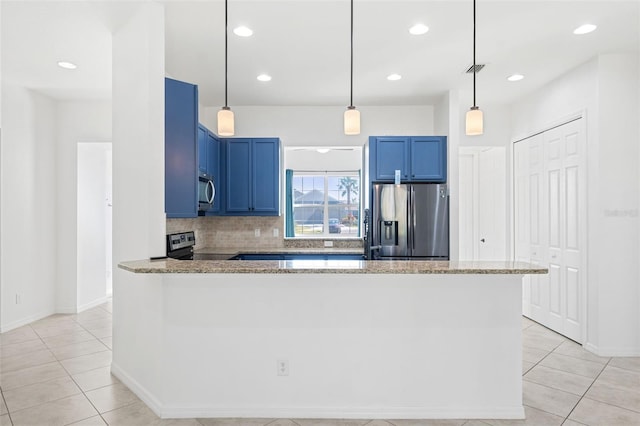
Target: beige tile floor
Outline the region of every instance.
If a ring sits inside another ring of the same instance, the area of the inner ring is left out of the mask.
[[[489,420],[330,420],[295,419],[197,419],[161,420],[142,402],[110,373],[111,353],[111,301],[77,315],[55,315],[0,335],[0,425],[112,425],[225,426],[230,425],[259,426],[414,426],[559,425],[602,425],[611,426],[640,425],[640,358],[603,358],[595,356],[575,343],[523,317],[523,395],[527,419],[523,421]]]

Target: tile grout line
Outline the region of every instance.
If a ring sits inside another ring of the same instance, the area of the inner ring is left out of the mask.
[[[7,415],[11,424],[12,426],[13,424],[13,420],[11,416],[11,413],[7,404],[6,405],[6,400],[4,396],[4,391],[0,390],[0,396],[2,399],[4,404],[7,411]]]
[[[575,409],[580,403],[586,395],[593,385],[601,375],[609,364],[611,360],[611,357],[603,367],[602,369],[594,379],[587,389],[574,406],[571,410],[567,416],[565,420],[571,420],[569,418],[574,411]]]
[[[73,381],[87,401],[88,401],[95,410],[97,414],[104,423],[108,426],[108,423],[101,414],[104,414],[100,412],[91,400],[86,394],[85,390],[80,386],[69,372],[65,369],[69,375],[70,379]],[[94,335],[88,330],[80,323],[74,317],[74,321],[90,334],[104,346],[106,347],[103,342]],[[88,392],[106,387],[112,385],[107,385],[88,391]],[[97,368],[89,370],[83,373],[99,369],[104,367],[97,367]],[[113,351],[109,348],[106,348],[110,351]],[[86,420],[87,419],[82,419],[79,421]],[[91,418],[95,416],[93,416],[87,418]],[[104,413],[109,412],[108,410]],[[81,372],[77,374],[82,374]]]

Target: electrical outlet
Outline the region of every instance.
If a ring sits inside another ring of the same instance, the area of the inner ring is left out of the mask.
[[[255,228],[257,229],[254,229],[254,236],[256,237],[260,237],[261,233],[259,228]]]
[[[277,228],[273,228],[272,234],[273,232],[273,237],[278,237],[279,235],[279,229]]]
[[[333,247],[333,241],[324,241],[324,247]]]
[[[289,364],[287,359],[278,359],[277,362],[277,375],[280,376],[288,376],[289,374]]]

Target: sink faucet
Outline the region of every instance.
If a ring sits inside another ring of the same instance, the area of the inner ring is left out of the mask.
[[[374,259],[373,254],[374,251],[376,250],[380,250],[382,247],[382,245],[376,245],[374,246],[370,246],[369,248],[368,259],[370,260]]]

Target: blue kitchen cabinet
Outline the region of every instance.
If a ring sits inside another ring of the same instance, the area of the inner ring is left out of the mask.
[[[206,212],[206,216],[213,215],[217,215],[221,210],[223,191],[222,177],[220,163],[220,140],[212,132],[207,129],[206,136],[205,150],[206,162],[206,166],[205,171],[207,176],[213,180],[216,193],[212,208]]]
[[[395,181],[395,170],[400,170],[400,177],[402,182],[446,182],[447,174],[447,159],[446,136],[412,136],[390,137],[373,137],[369,139],[370,157],[369,161],[371,181]]]
[[[207,154],[209,150],[208,147],[208,129],[201,124],[199,124],[198,127],[198,171],[200,175],[208,176],[208,156]]]
[[[410,137],[410,165],[411,175],[410,180],[415,181],[446,182],[447,174],[447,158],[446,137],[440,136],[430,136],[426,137]]]
[[[395,176],[395,170],[400,170],[402,180],[409,180],[409,169],[408,165],[410,156],[409,151],[410,148],[409,137],[379,137],[372,138],[374,142],[371,143],[371,154],[374,161],[375,178],[378,180],[394,180]]]
[[[197,86],[187,83],[167,78],[165,82],[165,212],[168,218],[183,218],[198,217],[198,152],[197,148],[198,128],[198,91]]]
[[[276,216],[280,214],[280,141],[276,138],[236,138],[223,140],[225,164],[224,209],[225,214],[240,216]]]

